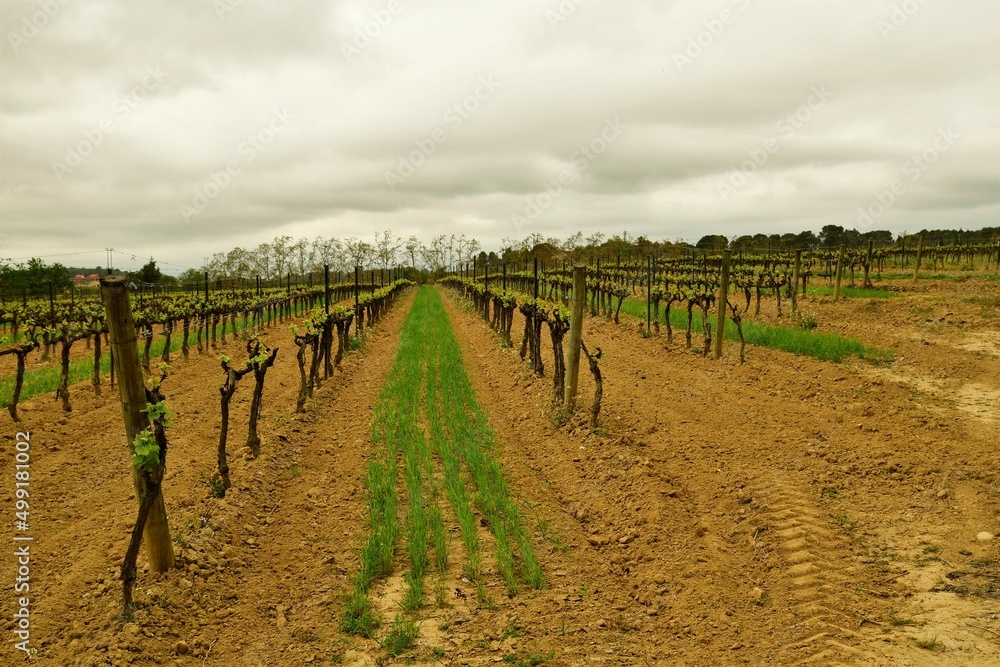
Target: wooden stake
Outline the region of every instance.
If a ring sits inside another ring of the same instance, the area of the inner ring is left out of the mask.
[[[872,286],[870,277],[873,255],[873,240],[869,238],[866,262],[864,266],[864,271],[863,288],[871,288]]]
[[[726,315],[726,306],[728,295],[728,286],[730,278],[730,266],[732,253],[731,250],[724,250],[723,255],[717,306],[718,310],[716,332],[716,338],[714,342],[713,359],[719,359],[722,355],[723,341],[725,329]]]
[[[325,313],[329,316],[330,308],[330,288],[329,265],[324,265],[324,303]]]
[[[147,407],[146,392],[136,343],[137,338],[134,320],[131,312],[125,278],[121,276],[107,276],[101,280],[111,348],[114,352],[117,375],[129,452],[129,462],[134,451],[134,440],[139,433],[150,428],[150,420],[142,410]],[[175,565],[171,538],[162,493],[157,493],[151,504],[143,530],[150,572],[164,573]],[[140,467],[131,466],[137,501],[141,507],[146,496],[147,482]]]
[[[361,333],[361,319],[359,305],[359,274],[360,268],[356,264],[355,269],[354,291],[355,309],[354,307],[356,323],[356,335],[360,337]]]
[[[652,260],[652,256],[647,257],[647,292],[646,296],[647,314],[646,330],[647,334],[650,334],[651,320],[651,282]]]
[[[797,312],[797,295],[799,279],[801,267],[801,257],[802,251],[800,249],[795,251],[795,258],[793,268],[793,273],[791,295],[791,312],[793,313]]]
[[[915,284],[918,278],[919,272],[921,266],[922,254],[924,242],[924,238],[923,234],[920,234],[918,242],[918,247],[916,256],[916,260],[913,277],[911,283]]]
[[[836,268],[835,281],[834,296],[833,301],[835,302],[839,301],[840,296],[843,268],[845,248],[845,245],[840,245],[838,255]]]
[[[582,332],[583,314],[586,303],[586,266],[582,264],[576,264],[573,270],[573,280],[571,314],[566,374],[567,378],[564,402],[570,412],[575,411],[578,385]]]

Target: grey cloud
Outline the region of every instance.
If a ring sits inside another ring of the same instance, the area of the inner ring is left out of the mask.
[[[625,0],[614,3],[582,2],[553,24],[560,2],[455,3],[399,0],[403,9],[376,30],[359,54],[346,58],[342,49],[387,1],[271,2],[244,0],[220,18],[211,1],[67,1],[37,34],[15,50],[9,39],[41,5],[19,0],[0,5],[4,65],[0,73],[0,256],[19,256],[118,246],[182,265],[198,265],[204,255],[257,243],[278,234],[370,237],[374,229],[391,228],[400,234],[467,233],[489,248],[517,232],[510,217],[572,162],[574,151],[598,135],[606,119],[618,117],[629,127],[525,230],[563,237],[575,231],[627,231],[661,238],[814,229],[828,223],[854,225],[858,208],[900,176],[903,162],[932,143],[939,129],[953,127],[961,139],[908,187],[877,225],[897,231],[929,225],[972,227],[995,223],[1000,207],[1000,128],[997,123],[1000,4],[981,0],[956,5],[928,2],[886,34],[894,3],[853,0],[837,3]],[[234,159],[240,172],[187,224],[178,210]],[[778,145],[729,200],[722,201],[714,190],[771,138]],[[446,137],[399,186],[388,188],[385,174],[399,168],[440,127]],[[287,127],[249,159],[239,147],[265,127],[276,108],[294,114]],[[52,163],[64,161],[108,118],[114,126],[61,181]],[[783,118],[799,110],[818,86],[831,93],[791,134],[778,127]],[[113,106],[136,89],[151,66],[167,74],[123,115]],[[500,83],[456,124],[453,108],[474,94],[482,76]],[[680,71],[674,56],[698,38],[708,45]],[[717,34],[702,34],[725,9],[733,19]]]

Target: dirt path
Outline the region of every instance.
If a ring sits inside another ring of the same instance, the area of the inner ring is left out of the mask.
[[[975,534],[996,525],[995,481],[999,463],[994,436],[970,428],[959,412],[946,419],[915,401],[906,388],[865,377],[850,368],[756,348],[745,366],[729,356],[717,363],[665,346],[663,339],[641,339],[630,322],[620,327],[597,319],[586,319],[584,337],[590,347],[602,346],[606,388],[602,435],[590,434],[577,420],[563,428],[552,427],[549,380],[531,378],[513,350],[491,351],[492,335],[482,321],[453,302],[450,309],[474,379],[513,464],[528,465],[523,494],[542,486],[579,545],[573,557],[611,575],[606,589],[623,588],[625,611],[641,630],[618,634],[616,645],[642,652],[644,631],[662,639],[660,656],[672,655],[686,664],[794,664],[798,662],[903,665],[933,660],[972,661],[999,655],[984,631],[974,646],[963,635],[969,629],[949,605],[957,594],[943,589],[930,597],[934,604],[916,609],[910,596],[928,589],[906,579],[911,569],[933,567],[938,553],[981,585],[972,607],[994,619],[1000,607],[986,585],[997,555],[995,543],[976,543]],[[614,605],[598,599],[580,607],[582,618],[596,619]],[[937,635],[945,651],[918,647],[942,623],[956,632]],[[512,330],[523,330],[519,315]]]
[[[142,571],[136,585],[137,619],[119,630],[115,618],[121,598],[117,574],[135,509],[117,399],[86,397],[80,385],[72,389],[79,409],[65,416],[47,396],[25,403],[24,423],[16,429],[4,412],[4,441],[12,443],[15,430],[31,429],[32,437],[33,556],[32,571],[32,640],[40,664],[65,665],[172,664],[266,665],[305,664],[311,656],[331,655],[335,648],[335,602],[353,560],[362,521],[357,506],[372,404],[393,359],[399,326],[413,297],[406,294],[368,338],[366,348],[345,358],[341,369],[318,391],[305,416],[293,414],[299,379],[286,326],[274,327],[266,336],[280,351],[277,365],[268,373],[261,429],[263,456],[251,462],[239,446],[247,436],[245,420],[252,384],[245,379],[233,400],[230,445],[233,487],[224,500],[210,498],[204,479],[213,473],[218,432],[218,353],[241,358],[238,344],[177,364],[163,387],[176,419],[168,431],[171,446],[164,492],[180,568],[158,577]],[[13,471],[13,447],[3,447],[4,470]],[[4,550],[0,570],[13,572],[10,550]],[[5,586],[0,600],[5,609],[13,609],[10,589]],[[8,495],[1,509],[9,515],[13,500]]]
[[[902,291],[894,298],[849,298],[835,304],[830,297],[811,297],[801,302],[801,307],[816,314],[820,330],[859,338],[867,344],[893,349],[897,360],[888,368],[875,368],[865,364],[856,365],[855,370],[864,376],[898,383],[918,392],[925,401],[942,407],[942,412],[951,412],[956,408],[975,418],[963,421],[971,433],[991,424],[995,427],[1000,414],[1000,306],[1000,281],[971,279],[960,283],[953,281],[930,281],[915,288],[902,280],[876,286]],[[762,310],[763,319],[779,324],[773,303],[768,302]],[[787,317],[779,323],[787,325]]]

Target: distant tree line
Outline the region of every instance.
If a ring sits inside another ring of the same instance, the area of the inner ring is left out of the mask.
[[[259,276],[263,280],[280,280],[293,276],[297,282],[322,272],[325,265],[338,272],[351,273],[356,266],[366,270],[408,268],[413,278],[438,277],[450,269],[477,261],[494,265],[504,261],[515,265],[532,257],[543,259],[626,261],[651,255],[662,256],[678,255],[696,249],[716,251],[727,249],[749,253],[774,253],[792,250],[866,246],[870,239],[876,247],[900,247],[910,238],[923,234],[925,246],[1000,243],[1000,227],[987,227],[977,230],[924,230],[896,235],[887,230],[860,231],[827,224],[817,234],[810,230],[797,233],[741,235],[731,238],[721,235],[704,235],[694,245],[681,239],[654,241],[643,235],[593,233],[589,237],[578,231],[563,239],[532,233],[522,239],[504,238],[498,251],[485,252],[478,240],[461,235],[437,235],[424,244],[415,235],[405,239],[388,230],[375,233],[374,244],[354,237],[344,239],[317,237],[311,240],[281,236],[252,248],[238,247],[216,254],[202,267],[188,269],[176,278],[161,272],[153,258],[138,270],[125,274],[136,283],[164,286],[202,281],[206,272],[211,278],[250,281]],[[94,271],[70,269],[58,263],[46,264],[41,258],[33,258],[25,264],[0,263],[0,289],[9,295],[27,289],[30,293],[51,282],[59,290],[67,288],[74,273],[101,273],[101,266]]]
[[[26,263],[11,264],[0,262],[0,288],[6,294],[15,295],[25,291],[31,294],[47,292],[49,283],[60,292],[70,287],[73,277],[79,275],[89,276],[94,274],[103,275],[105,271],[99,266],[93,268],[67,267],[60,263],[46,264],[42,258],[32,258]],[[158,268],[154,259],[150,257],[150,261],[138,270],[124,273],[127,277],[138,283],[165,285],[178,282],[178,278],[164,274]]]
[[[26,263],[12,264],[0,263],[0,288],[9,293],[19,293],[23,290],[33,292],[51,283],[60,290],[69,285],[70,273],[65,266],[59,263],[47,264],[40,258],[32,258]]]
[[[857,229],[847,229],[838,225],[825,225],[818,235],[809,230],[798,233],[743,235],[729,239],[720,235],[705,235],[695,245],[698,249],[717,250],[729,249],[753,252],[766,251],[777,252],[798,249],[836,248],[842,245],[853,247],[866,246],[870,239],[877,248],[903,246],[906,238],[923,235],[925,244],[930,246],[993,243],[1000,241],[1000,227],[987,227],[977,230],[922,230],[909,235],[906,231],[896,236],[887,230],[874,230],[860,233]]]

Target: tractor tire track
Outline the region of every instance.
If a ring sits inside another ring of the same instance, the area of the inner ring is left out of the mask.
[[[853,600],[854,576],[858,569],[852,562],[847,541],[823,510],[797,485],[786,479],[769,479],[756,484],[756,496],[760,503],[763,539],[778,559],[778,579],[773,587],[775,594],[775,602],[788,617],[788,635],[777,649],[780,664],[811,665],[879,665],[879,659],[865,648],[873,638],[859,622],[860,614]]]

